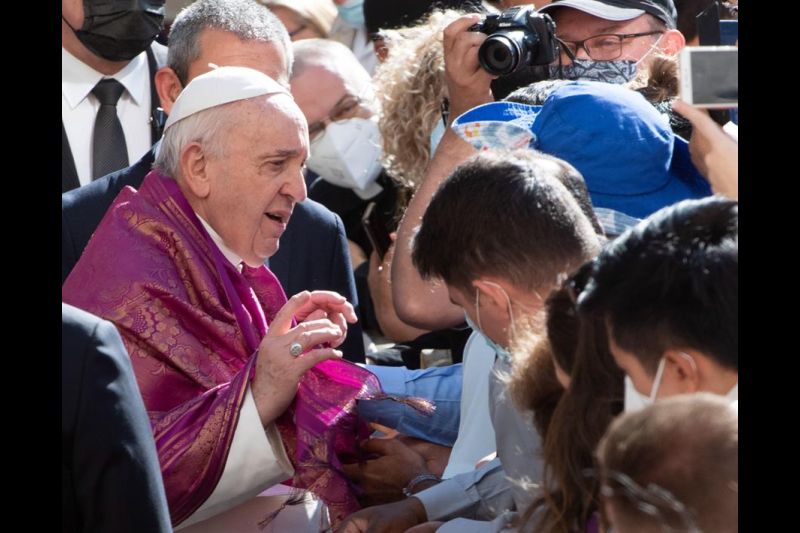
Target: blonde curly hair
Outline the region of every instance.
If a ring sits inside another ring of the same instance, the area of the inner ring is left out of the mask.
[[[450,9],[433,11],[421,24],[413,27],[382,31],[381,35],[388,49],[388,57],[378,68],[373,79],[381,110],[379,125],[382,138],[383,156],[382,162],[388,174],[410,189],[415,190],[421,181],[426,167],[431,156],[429,142],[431,133],[441,116],[441,104],[446,95],[446,87],[444,79],[443,32],[445,26],[466,12]]]

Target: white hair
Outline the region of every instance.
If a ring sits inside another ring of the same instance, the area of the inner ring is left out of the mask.
[[[308,68],[318,66],[335,73],[342,78],[346,86],[355,94],[369,99],[373,98],[372,81],[370,76],[350,49],[338,42],[327,39],[305,39],[293,42],[294,62],[291,78],[293,79],[299,76]]]
[[[154,165],[155,169],[167,176],[177,179],[180,171],[180,159],[181,153],[186,146],[195,142],[199,143],[205,152],[215,157],[223,157],[225,145],[223,140],[227,131],[234,121],[237,111],[235,107],[245,101],[239,100],[200,111],[189,116],[177,122],[165,131]]]

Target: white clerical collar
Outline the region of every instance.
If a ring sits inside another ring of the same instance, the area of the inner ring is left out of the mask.
[[[242,259],[226,245],[221,237],[199,214],[195,213],[212,239],[226,259],[241,272],[242,268]]]

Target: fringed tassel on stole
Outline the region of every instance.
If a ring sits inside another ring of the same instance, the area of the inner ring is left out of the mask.
[[[390,400],[407,405],[426,416],[431,416],[436,409],[436,405],[431,401],[421,397],[399,396],[382,393],[371,397],[362,399],[373,401]]]
[[[298,489],[293,487],[288,498],[286,500],[279,508],[272,512],[259,522],[258,526],[260,530],[264,530],[277,516],[282,511],[288,506],[291,506],[301,504],[305,502],[308,495],[306,490]]]
[[[381,393],[373,396],[360,398],[362,400],[377,401],[390,400],[407,405],[426,416],[430,416],[435,412],[436,408],[435,403],[424,398],[418,397],[392,395],[384,393]],[[279,508],[268,515],[258,523],[258,527],[263,530],[276,518],[278,514],[288,506],[304,503],[308,492],[307,490],[293,488],[292,492],[289,497]]]

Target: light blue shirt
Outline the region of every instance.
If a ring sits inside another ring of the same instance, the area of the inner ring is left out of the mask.
[[[390,400],[372,401],[358,401],[359,415],[367,421],[374,422],[396,429],[403,434],[446,446],[453,446],[458,435],[462,381],[462,363],[448,366],[431,368],[420,370],[410,370],[404,367],[394,367],[371,365],[364,366],[378,377],[386,394],[400,396],[415,396],[433,401],[436,406],[434,414],[427,416],[404,404]]]

